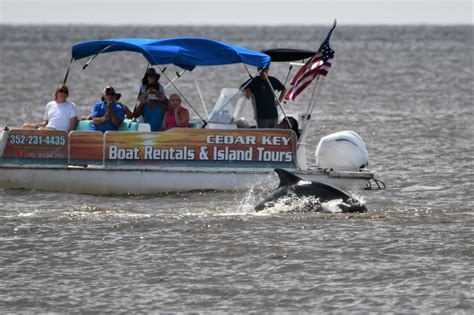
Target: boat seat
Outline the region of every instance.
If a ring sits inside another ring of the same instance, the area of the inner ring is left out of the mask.
[[[139,122],[133,122],[132,120],[128,119],[124,119],[124,120],[120,126],[118,127],[118,131],[138,131],[139,127]]]
[[[125,119],[120,126],[119,125],[118,131],[138,131],[139,129],[139,124],[138,122],[134,122],[129,119]],[[79,120],[76,129],[78,131],[88,131],[92,130],[92,120]]]
[[[138,126],[138,131],[141,132],[151,132],[151,128],[149,124],[147,123],[139,123]]]
[[[92,126],[92,120],[79,120],[77,124],[76,131],[90,131]]]
[[[188,127],[191,128],[199,129],[203,127],[201,126],[204,124],[197,122],[190,122]]]

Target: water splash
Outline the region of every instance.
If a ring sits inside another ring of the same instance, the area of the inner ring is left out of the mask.
[[[293,194],[282,198],[268,204],[269,207],[262,211],[271,214],[296,213],[314,212],[329,213],[343,213],[343,208],[347,208],[351,205],[344,203],[342,199],[335,199],[322,203],[318,197],[312,196],[299,197]],[[366,203],[362,198],[354,196],[353,197],[354,202],[362,205]]]
[[[252,186],[248,191],[245,196],[242,200],[240,204],[239,203],[238,211],[244,213],[255,213],[254,206],[255,201],[256,197],[254,186]]]

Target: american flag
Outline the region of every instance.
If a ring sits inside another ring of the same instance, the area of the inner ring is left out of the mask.
[[[299,94],[319,75],[326,76],[331,66],[335,53],[329,46],[329,41],[333,31],[336,26],[336,20],[333,25],[326,38],[321,45],[317,52],[298,72],[293,79],[291,83],[291,87],[285,96],[285,99],[294,101]]]

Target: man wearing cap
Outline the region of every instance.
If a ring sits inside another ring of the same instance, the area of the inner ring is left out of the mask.
[[[286,92],[286,88],[279,80],[272,76],[267,76],[268,68],[260,69],[260,75],[252,79],[250,83],[246,86],[245,83],[240,87],[245,86],[244,94],[248,100],[253,96],[255,101],[256,119],[258,128],[276,128],[278,121],[278,111],[277,107],[279,103],[275,98],[274,90],[281,91],[278,98],[281,102]],[[270,81],[271,87],[269,84]]]
[[[109,130],[116,131],[124,119],[125,114],[124,112],[124,108],[121,104],[117,103],[118,98],[120,98],[120,94],[116,93],[113,87],[107,86],[104,90],[102,101],[95,104],[92,110],[92,121],[93,119],[92,130],[104,132]]]

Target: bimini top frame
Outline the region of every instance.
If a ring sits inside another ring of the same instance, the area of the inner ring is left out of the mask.
[[[172,64],[184,69],[181,73],[177,73],[177,78],[185,71],[191,71],[197,66],[214,66],[240,63],[244,65],[248,73],[247,65],[253,66],[261,69],[269,67],[270,59],[268,55],[235,45],[206,38],[177,38],[159,39],[137,38],[123,38],[121,39],[112,39],[89,41],[76,44],[72,47],[72,57],[70,62],[93,56],[82,68],[84,69],[100,54],[124,51],[141,53],[150,65],[157,65],[161,72],[176,89],[186,102],[206,125],[207,123],[198,112],[181,92],[173,83],[175,79],[171,79],[164,73],[165,69],[160,66]],[[69,72],[70,64],[63,82],[66,82]]]

